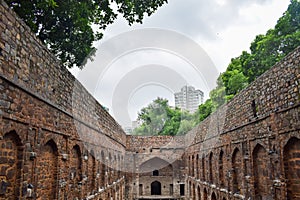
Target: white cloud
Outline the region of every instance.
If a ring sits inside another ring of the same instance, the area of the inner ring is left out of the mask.
[[[232,58],[240,55],[243,50],[248,50],[250,44],[257,34],[264,34],[268,29],[273,28],[279,18],[287,8],[290,0],[213,0],[209,1],[205,0],[170,0],[168,4],[164,5],[160,8],[150,17],[146,17],[143,24],[136,24],[131,27],[128,26],[126,21],[120,17],[104,32],[104,39],[100,44],[120,34],[131,30],[152,27],[171,30],[181,33],[190,38],[200,45],[213,61],[219,71],[224,71]],[[174,71],[178,71],[183,75],[187,76],[188,72],[178,68],[185,65],[174,62],[176,58],[168,56],[163,57],[154,53],[139,52],[139,54],[133,54],[118,60],[112,65],[110,70],[102,80],[100,88],[95,94],[100,93],[104,94],[97,96],[98,100],[111,106],[113,91],[116,85],[128,74],[134,69],[147,64],[162,65],[173,68]],[[162,86],[159,90],[157,85],[152,88],[147,86],[143,91],[136,92],[131,98],[127,108],[130,116],[135,116],[135,113],[141,109],[131,104],[135,102],[141,106],[153,100],[149,96],[163,96],[170,97],[170,94]],[[113,47],[105,54],[113,54],[119,48],[124,48],[115,43]],[[146,89],[149,90],[149,95],[145,95]],[[90,76],[94,72],[91,69]],[[191,80],[195,78],[191,75]],[[172,98],[169,102],[173,102]],[[114,112],[118,112],[114,108]],[[92,64],[97,66],[97,63]],[[129,93],[134,91],[127,91]]]

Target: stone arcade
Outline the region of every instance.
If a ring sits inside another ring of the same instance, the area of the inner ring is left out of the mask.
[[[300,121],[299,110],[300,100],[299,89],[300,47],[260,77],[231,101],[219,109],[185,136],[177,137],[164,136],[150,137],[127,136],[116,122],[73,76],[56,60],[21,20],[1,0],[0,7],[0,169],[0,200],[31,199],[52,199],[71,200],[75,199],[140,200],[160,199],[169,200],[190,199],[194,200],[265,199],[300,199]]]

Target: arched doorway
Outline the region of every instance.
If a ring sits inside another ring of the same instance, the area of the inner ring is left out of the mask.
[[[81,154],[80,147],[77,145],[75,145],[72,149],[70,158],[69,163],[70,161],[70,172],[69,179],[70,177],[69,183],[70,183],[69,187],[70,187],[68,194],[68,199],[81,198],[80,195],[80,193],[78,189],[78,183],[80,180],[82,174],[81,170],[82,166],[81,159]]]
[[[221,149],[219,156],[219,183],[220,187],[224,187],[225,179],[224,167],[225,159],[224,153]]]
[[[38,199],[57,199],[57,178],[58,172],[57,168],[58,164],[58,150],[56,145],[54,141],[50,140],[43,146],[41,151],[40,156],[37,161],[38,179],[37,198]]]
[[[195,200],[196,200],[196,192],[195,189],[196,191],[195,184],[193,184],[192,189],[192,199]]]
[[[272,195],[270,189],[271,187],[269,179],[269,168],[265,166],[268,166],[269,158],[267,152],[264,147],[259,144],[254,148],[253,153],[253,161],[254,179],[254,183],[255,199],[272,199]]]
[[[242,164],[242,157],[241,153],[237,147],[234,151],[232,158],[232,167],[233,171],[232,176],[233,192],[236,193],[241,193],[241,182],[240,182],[243,178],[243,176],[241,168]]]
[[[214,177],[213,162],[213,153],[211,152],[209,156],[209,176],[208,174],[209,178],[209,182],[211,183],[214,183]]]
[[[289,140],[289,141],[284,148],[284,166],[285,174],[287,181],[287,195],[286,200],[298,199],[300,195],[300,189],[299,191],[300,183],[300,178],[298,173],[300,169],[299,164],[296,164],[300,162],[300,140],[294,137]]]
[[[203,195],[203,200],[208,200],[208,193],[206,189],[207,188],[204,188]]]
[[[216,194],[213,192],[211,198],[211,200],[217,200]]]
[[[21,175],[22,157],[23,151],[21,141],[18,135],[13,131],[4,135],[3,139],[0,139],[0,153],[1,157],[0,168],[0,199],[11,200],[17,199],[20,194],[20,183]]]
[[[102,187],[106,185],[106,175],[105,177],[106,173],[106,169],[105,156],[103,151],[101,151],[101,185]]]
[[[151,183],[151,195],[161,195],[161,183],[157,181],[155,181]]]
[[[197,191],[198,195],[197,193],[198,199],[199,200],[201,199],[201,195],[200,186],[198,186]]]
[[[203,153],[201,161],[202,165],[202,180],[205,181],[206,180],[205,177],[205,171],[206,173],[205,164],[205,156]]]

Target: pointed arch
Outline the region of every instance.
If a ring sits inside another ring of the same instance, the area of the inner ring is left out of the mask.
[[[192,186],[192,200],[196,200],[196,188],[194,183]]]
[[[73,147],[70,154],[70,158],[69,163],[70,161],[69,181],[72,186],[71,185],[70,191],[68,194],[68,199],[81,198],[80,195],[80,194],[77,188],[78,183],[80,180],[80,179],[82,172],[82,171],[81,151],[79,145],[75,144]]]
[[[208,193],[206,188],[204,188],[203,195],[203,200],[208,200]]]
[[[206,172],[205,165],[205,156],[203,153],[201,160],[202,172],[202,176],[201,176],[203,181],[207,180],[206,179],[205,172]]]
[[[88,179],[87,188],[89,188],[89,190],[95,190],[96,188],[95,189],[96,183],[96,160],[94,155],[95,155],[93,150],[91,150],[88,157],[87,168],[87,173]]]
[[[20,194],[21,176],[21,171],[23,156],[23,150],[21,140],[18,134],[14,131],[10,131],[4,135],[3,139],[0,140],[0,153],[2,161],[0,164],[0,171],[1,191],[2,193],[0,198],[4,196],[4,199],[18,199]]]
[[[189,197],[192,198],[192,184],[190,180],[188,185],[189,191]]]
[[[139,167],[140,174],[141,173],[151,173],[148,175],[157,175],[161,176],[161,175],[165,176],[172,175],[173,170],[173,166],[167,161],[158,157],[154,157],[142,163]],[[154,174],[152,173],[155,172]]]
[[[211,200],[217,200],[216,194],[213,192],[211,196]]]
[[[237,193],[241,193],[241,180],[243,180],[242,167],[241,169],[242,163],[242,156],[240,150],[237,148],[235,148],[233,153],[232,156],[232,171],[233,169],[232,176],[232,184],[233,192]]]
[[[111,184],[112,182],[112,168],[111,170],[112,164],[112,156],[110,151],[108,154],[108,159],[107,164],[108,162],[107,166],[108,164],[107,168],[108,178],[108,183]]]
[[[155,181],[151,183],[151,195],[161,195],[161,183],[159,181]]]
[[[198,179],[201,177],[199,175],[200,171],[200,167],[199,158],[199,154],[197,154],[196,159],[196,178]]]
[[[210,183],[214,183],[214,175],[213,164],[214,166],[213,161],[213,152],[210,152],[209,157],[209,162],[208,160],[209,164],[209,179]]]
[[[56,143],[51,139],[41,148],[41,152],[40,155],[37,160],[38,178],[38,183],[39,187],[37,189],[37,197],[41,199],[57,199],[56,195],[58,190],[57,188],[58,172],[58,151]]]
[[[285,145],[283,153],[284,163],[284,168],[285,176],[287,180],[287,187],[286,185],[287,193],[287,199],[289,200],[294,199],[298,199],[300,196],[300,189],[299,191],[300,185],[300,178],[299,174],[300,168],[299,162],[300,164],[300,141],[297,137],[293,137],[291,138],[290,138],[286,145]]]
[[[194,155],[192,155],[191,166],[191,171],[192,169],[191,174],[191,176],[194,177],[195,173],[195,164]]]
[[[219,160],[218,164],[219,166],[219,183],[221,187],[224,187],[225,181],[225,177],[224,173],[225,175],[224,168],[225,162],[225,158],[223,150],[221,150],[219,156]]]
[[[198,200],[202,199],[201,198],[201,190],[199,184],[197,188],[197,192]]]
[[[105,186],[105,180],[106,168],[106,164],[105,160],[106,161],[104,152],[102,150],[101,152],[101,186]]]
[[[253,163],[254,177],[254,181],[255,199],[271,199],[272,197],[271,191],[270,189],[271,187],[269,179],[269,170],[268,166],[269,160],[268,155],[266,150],[262,145],[258,144],[254,147],[253,154]]]
[[[117,168],[118,176],[120,179],[121,175],[121,158],[119,154],[118,155],[118,163]]]

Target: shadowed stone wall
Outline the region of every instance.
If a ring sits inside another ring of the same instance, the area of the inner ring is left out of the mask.
[[[0,5],[0,146],[0,199],[80,199],[124,199],[124,175],[120,170],[124,160],[126,139],[126,135],[118,124],[71,74],[56,59],[17,16],[9,9],[5,3],[1,0]]]

